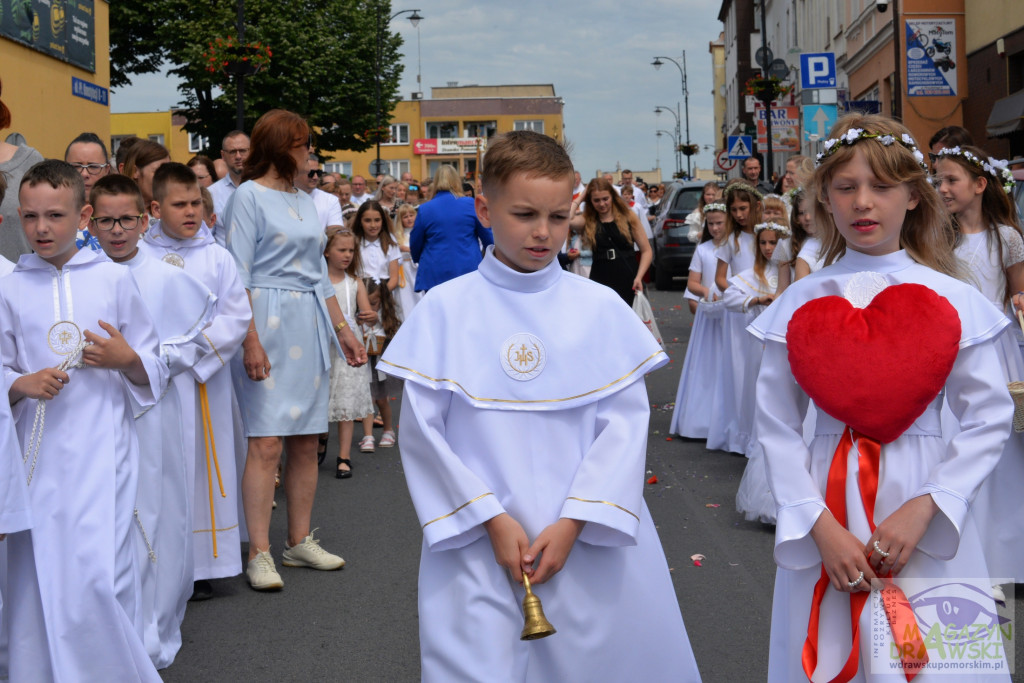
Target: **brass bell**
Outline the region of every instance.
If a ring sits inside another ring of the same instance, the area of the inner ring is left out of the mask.
[[[523,602],[523,609],[525,622],[521,635],[521,640],[534,640],[546,637],[556,633],[556,630],[545,617],[540,599],[532,592],[530,582],[524,571],[523,576],[523,583],[526,593]]]

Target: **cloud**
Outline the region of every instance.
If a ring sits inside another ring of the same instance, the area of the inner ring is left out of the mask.
[[[655,55],[667,55],[681,62],[682,50],[686,50],[691,141],[702,145],[713,143],[712,70],[708,45],[723,29],[717,18],[721,0],[653,0],[635,5],[603,0],[572,2],[553,0],[521,0],[512,4],[490,0],[447,0],[442,3],[417,3],[424,20],[414,29],[404,16],[395,19],[390,28],[402,35],[405,67],[399,91],[405,98],[417,89],[417,47],[422,65],[422,89],[428,98],[431,88],[449,83],[491,85],[526,83],[550,83],[565,101],[565,135],[573,141],[575,162],[585,177],[613,167],[652,168],[659,153],[656,129],[674,130],[674,116],[653,114],[656,105],[672,106],[683,100],[680,73],[670,62],[658,71],[649,65]],[[174,85],[164,74],[137,78],[133,86],[113,95],[112,111],[148,111],[170,107],[180,99]],[[660,157],[666,179],[675,170],[668,138],[661,138]],[[705,169],[713,163],[712,153],[706,151],[694,159]]]

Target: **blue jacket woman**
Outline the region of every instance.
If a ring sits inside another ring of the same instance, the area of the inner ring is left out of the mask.
[[[419,207],[415,223],[410,236],[410,251],[413,259],[418,265],[414,290],[418,292],[427,290],[451,279],[476,270],[482,258],[482,248],[494,243],[491,230],[483,226],[477,218],[472,198],[461,196],[461,182],[455,169],[449,166],[441,166],[434,179],[435,191],[434,198]]]

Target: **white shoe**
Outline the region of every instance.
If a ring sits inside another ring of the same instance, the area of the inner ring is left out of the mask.
[[[360,452],[367,453],[371,453],[375,452],[375,438],[371,435],[367,435],[362,438],[359,444]]]
[[[290,567],[307,567],[320,570],[336,570],[344,567],[345,563],[344,559],[321,548],[318,540],[313,537],[314,529],[301,543],[291,547],[286,547],[282,556],[282,565]]]
[[[283,586],[283,582],[275,567],[274,561],[269,551],[258,552],[255,558],[249,560],[246,571],[247,578],[253,590],[264,591],[280,590]]]
[[[385,448],[393,447],[396,442],[396,437],[394,431],[388,430],[383,432],[382,436],[379,443],[380,447]]]

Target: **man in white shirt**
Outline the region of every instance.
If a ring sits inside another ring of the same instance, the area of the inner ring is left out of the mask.
[[[235,130],[226,134],[222,142],[221,157],[228,169],[228,173],[208,188],[214,200],[214,209],[217,217],[216,224],[210,227],[217,245],[225,246],[227,229],[222,220],[229,200],[240,183],[242,170],[250,149],[250,140],[247,134],[239,130]]]
[[[320,161],[316,154],[310,153],[308,157],[308,164],[305,172],[301,169],[297,172],[295,182],[296,187],[308,193],[313,200],[322,226],[325,230],[329,226],[340,226],[344,224],[339,198],[316,187],[323,173],[320,169]]]
[[[619,188],[620,196],[623,190],[627,187],[633,188],[633,200],[645,214],[648,204],[646,194],[635,185],[633,179],[633,174],[631,170],[626,169],[621,172],[621,184]]]
[[[581,177],[579,171],[574,171],[574,179],[573,200],[580,196],[585,192],[585,186],[582,182]]]
[[[358,175],[354,175],[351,180],[352,190],[352,194],[350,200],[353,205],[357,207],[374,196],[368,192],[365,177]]]

